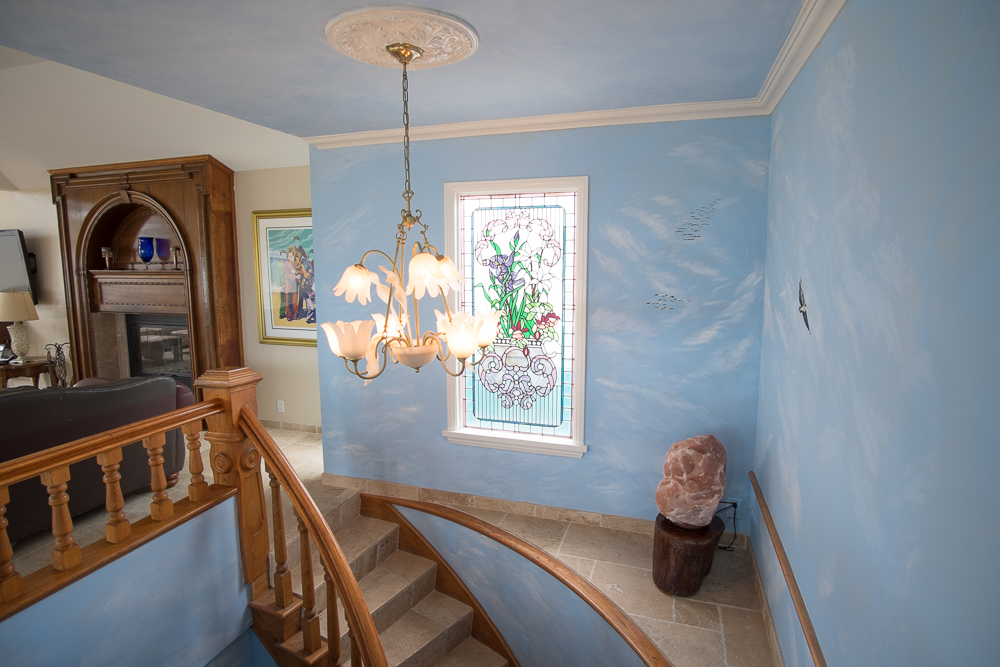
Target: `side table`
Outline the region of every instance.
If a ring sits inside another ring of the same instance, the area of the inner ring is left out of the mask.
[[[11,363],[0,365],[0,388],[6,388],[8,379],[20,377],[31,377],[34,387],[39,387],[39,377],[48,371],[49,383],[50,388],[56,386],[58,382],[56,374],[55,365],[42,358],[29,358],[28,362],[21,364],[15,364]]]

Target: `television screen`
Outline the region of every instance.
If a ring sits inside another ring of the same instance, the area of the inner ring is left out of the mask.
[[[38,304],[38,297],[35,282],[35,276],[34,255],[29,256],[26,250],[23,233],[18,229],[0,230],[0,291],[31,292],[33,303]]]

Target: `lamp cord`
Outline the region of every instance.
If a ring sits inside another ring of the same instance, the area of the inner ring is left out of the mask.
[[[726,502],[724,507],[717,510],[716,514],[727,509],[733,509],[733,537],[729,544],[724,546],[722,545],[717,545],[719,550],[733,551],[735,550],[733,546],[735,542],[736,538],[736,503]]]

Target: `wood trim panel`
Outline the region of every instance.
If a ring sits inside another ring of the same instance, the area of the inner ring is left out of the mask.
[[[143,169],[155,169],[162,166],[171,166],[179,163],[210,162],[227,171],[234,173],[228,167],[209,154],[158,159],[142,161],[68,168],[64,168],[49,170],[51,176],[83,174],[95,174],[127,170],[131,171]]]
[[[507,642],[478,600],[451,566],[420,532],[391,504],[378,497],[363,493],[361,497],[361,515],[395,523],[399,526],[399,548],[437,563],[436,589],[473,608],[472,636],[508,661],[509,667],[520,667],[520,664]]]
[[[819,644],[819,639],[814,628],[797,582],[795,580],[795,575],[792,571],[792,564],[788,562],[788,557],[782,544],[766,501],[757,481],[757,476],[750,470],[750,482],[753,486],[753,491],[756,495],[761,515],[767,528],[767,532],[771,537],[771,544],[781,566],[781,572],[785,577],[785,582],[788,586],[788,592],[792,597],[792,603],[795,607],[795,612],[798,616],[813,663],[817,667],[826,667],[826,660],[823,656],[823,650]]]
[[[575,593],[600,615],[625,640],[647,667],[673,667],[672,663],[664,656],[653,642],[626,613],[592,584],[562,562],[522,539],[498,527],[458,510],[428,502],[368,494],[362,494],[363,502],[365,497],[392,505],[406,507],[442,518],[479,533],[499,543],[540,567]]]
[[[96,312],[144,313],[159,313],[187,315],[187,280],[184,272],[158,271],[90,271],[92,282],[91,294],[92,298],[91,309]]]
[[[9,602],[0,604],[0,622],[77,581],[98,569],[116,560],[174,528],[201,514],[236,494],[236,488],[210,485],[205,500],[193,502],[186,498],[174,503],[174,515],[161,521],[154,521],[150,516],[131,524],[131,538],[122,543],[112,544],[103,539],[81,548],[82,564],[69,570],[57,571],[51,565],[23,577],[23,595]]]

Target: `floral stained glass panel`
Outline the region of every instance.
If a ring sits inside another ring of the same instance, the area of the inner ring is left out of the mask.
[[[571,192],[513,195],[465,196],[460,198],[461,227],[460,231],[461,267],[467,279],[462,300],[475,312],[490,310],[502,312],[497,342],[482,355],[481,362],[464,375],[462,400],[465,426],[498,431],[572,437],[574,298],[574,269],[576,258],[576,194]]]

